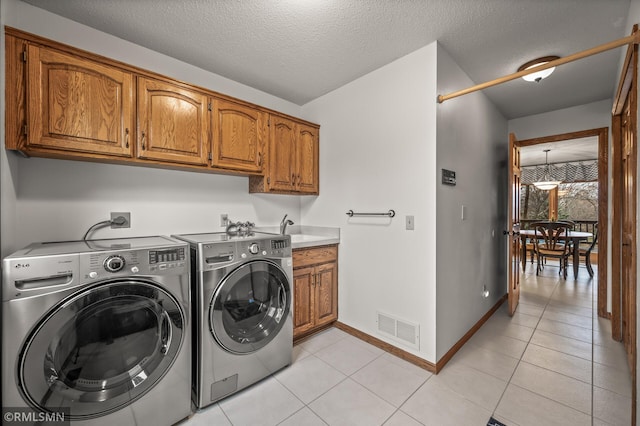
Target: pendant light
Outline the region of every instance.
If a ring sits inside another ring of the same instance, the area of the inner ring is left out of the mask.
[[[543,190],[551,190],[557,187],[561,182],[559,181],[552,181],[550,175],[550,169],[548,161],[548,153],[551,149],[546,149],[542,152],[545,152],[545,171],[543,177],[541,181],[534,182],[533,185],[537,188]]]

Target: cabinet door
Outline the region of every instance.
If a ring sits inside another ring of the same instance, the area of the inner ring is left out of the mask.
[[[315,283],[316,298],[315,303],[315,314],[316,326],[320,326],[337,320],[338,316],[337,308],[338,304],[337,297],[337,262],[331,262],[316,267],[315,274],[316,274]]]
[[[251,172],[263,172],[263,156],[267,121],[263,112],[257,109],[228,101],[214,100],[213,145],[213,156],[212,163],[214,167]]]
[[[297,172],[296,189],[301,192],[311,194],[318,194],[319,190],[319,137],[317,128],[301,124],[298,126],[297,151]]]
[[[187,164],[204,166],[208,164],[209,145],[209,130],[208,97],[204,94],[162,81],[138,77],[138,158]]]
[[[43,47],[30,45],[28,49],[28,75],[27,79],[28,95],[27,105],[28,125],[27,146],[126,157],[132,157],[133,145],[130,140],[133,136],[133,78],[131,74],[124,71]]]
[[[271,134],[269,155],[270,159],[269,176],[268,185],[271,190],[294,191],[295,185],[297,173],[296,160],[296,125],[293,121],[277,116],[271,116],[270,130]]]
[[[315,277],[314,272],[314,268],[310,267],[294,269],[293,274],[294,295],[293,316],[294,338],[310,330],[314,327],[314,291],[313,281]]]

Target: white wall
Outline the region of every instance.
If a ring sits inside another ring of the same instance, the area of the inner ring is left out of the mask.
[[[439,359],[496,304],[507,291],[506,240],[501,231],[506,228],[506,203],[508,171],[507,164],[508,145],[506,120],[481,91],[441,103],[437,111],[437,242],[437,358]],[[438,50],[438,93],[449,93],[475,84],[452,59],[440,44]],[[442,168],[456,171],[457,184],[453,186],[441,184],[440,174]],[[483,297],[483,285],[489,290],[489,297]],[[461,219],[463,205],[465,209],[465,220]]]
[[[302,112],[311,120],[321,123],[320,187],[321,195],[316,199],[303,199],[302,204],[302,221],[309,224],[341,227],[339,269],[339,321],[379,338],[435,363],[435,281],[436,259],[435,247],[436,223],[435,209],[436,191],[436,44],[433,43],[305,105]],[[376,310],[420,324],[420,347],[417,351],[389,339],[377,332]],[[396,210],[396,218],[348,218],[345,213],[350,209],[359,212],[385,212],[390,209]],[[405,230],[405,215],[414,215],[415,231]]]
[[[612,99],[606,99],[604,100],[583,105],[549,112],[510,120],[508,123],[508,131],[515,134],[518,140],[522,140],[591,129],[606,127],[610,127],[611,123],[611,117]]]
[[[70,161],[20,158],[14,153],[1,149],[0,198],[2,202],[1,224],[3,256],[33,241],[80,239],[91,224],[108,219],[110,211],[128,211],[132,213],[132,228],[119,230],[102,229],[92,235],[96,238],[105,238],[192,232],[219,231],[219,215],[227,212],[232,220],[251,220],[260,225],[276,225],[286,212],[300,224],[300,198],[295,196],[248,195],[248,178]],[[0,23],[26,31],[229,95],[286,113],[304,118],[299,106],[109,35],[15,0],[2,0]],[[4,63],[1,68],[0,79],[4,85]],[[4,62],[4,40],[0,56]],[[0,101],[4,117],[4,95]]]

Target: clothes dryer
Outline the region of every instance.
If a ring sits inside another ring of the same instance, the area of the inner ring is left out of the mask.
[[[172,425],[191,414],[191,325],[189,266],[189,249],[186,243],[165,237],[135,238],[33,244],[4,259],[2,293],[2,407],[26,407],[38,413],[65,413],[74,425]]]
[[[173,236],[188,242],[191,246],[194,319],[194,357],[193,388],[195,405],[199,408],[207,406],[252,384],[289,365],[292,359],[293,339],[292,311],[293,289],[292,253],[290,236],[252,232],[234,234],[218,233],[179,235]]]

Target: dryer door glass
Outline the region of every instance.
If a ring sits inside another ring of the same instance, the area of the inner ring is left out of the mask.
[[[211,332],[220,345],[229,351],[235,353],[248,353],[255,352],[269,343],[283,327],[290,310],[291,300],[290,284],[284,271],[277,264],[267,261],[252,261],[244,264],[230,273],[224,278],[214,294],[210,305],[209,314]]]
[[[156,384],[171,366],[180,348],[186,323],[183,311],[176,300],[153,282],[126,280],[102,283],[85,290],[61,303],[46,315],[30,335],[20,355],[20,386],[31,404],[47,412],[68,408],[72,419],[83,419],[101,416],[124,407],[142,396]]]

